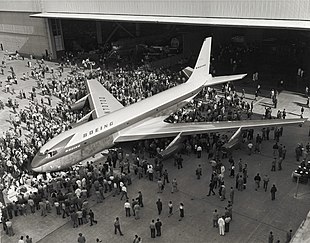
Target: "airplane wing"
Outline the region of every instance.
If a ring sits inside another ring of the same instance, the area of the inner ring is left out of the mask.
[[[167,123],[162,120],[162,117],[157,117],[149,121],[128,129],[123,132],[121,132],[114,142],[119,142],[134,141],[138,140],[159,138],[166,137],[172,137],[176,136],[180,133],[182,133],[182,136],[212,132],[221,132],[226,131],[235,130],[241,127],[243,131],[243,129],[247,129],[265,127],[269,127],[282,126],[296,124],[300,124],[304,123],[308,119],[283,119],[261,120],[254,120],[232,121],[208,122],[178,123]]]
[[[123,107],[123,106],[106,88],[100,83],[96,80],[87,80],[86,83],[87,89],[89,96],[89,101],[90,107],[93,112],[92,114],[94,119],[100,117],[117,110]]]

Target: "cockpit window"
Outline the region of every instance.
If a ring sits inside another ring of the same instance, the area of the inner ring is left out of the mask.
[[[40,150],[37,155],[41,156],[45,156],[46,154],[46,152],[42,153]]]
[[[57,153],[62,151],[72,138],[75,135],[73,134],[64,139],[59,141],[58,143],[48,148],[45,148],[45,145],[42,147],[39,153],[40,155],[45,156],[47,157],[45,158],[51,158],[55,156]]]
[[[51,158],[52,157],[56,155],[57,153],[57,151],[55,150],[53,151],[47,152],[47,157]]]

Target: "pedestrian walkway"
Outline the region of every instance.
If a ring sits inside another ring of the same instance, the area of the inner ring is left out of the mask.
[[[26,66],[28,60],[26,57],[25,60],[6,60],[6,67],[4,70],[4,75],[0,75],[0,82],[2,82],[2,87],[0,87],[0,99],[5,105],[5,109],[0,111],[0,129],[1,133],[5,131],[8,131],[11,126],[10,119],[14,119],[15,114],[14,114],[12,109],[7,107],[7,102],[10,97],[14,101],[16,99],[19,105],[19,109],[25,109],[29,106],[30,98],[30,93],[33,87],[37,87],[37,81],[31,78],[25,81],[20,79],[23,77],[23,73],[26,73],[32,71]],[[7,77],[10,75],[9,68],[11,66],[13,67],[17,77],[18,83],[17,85],[13,84],[10,87],[10,92],[5,92],[5,88]],[[58,68],[58,64],[54,62],[50,62],[46,61],[47,65],[55,70]],[[27,99],[21,99],[19,93],[22,89],[26,93]],[[60,101],[57,97],[53,97],[52,102],[52,106],[54,106]],[[43,96],[38,92],[36,99],[39,101]],[[5,54],[4,52],[0,52],[0,60],[2,60]],[[14,88],[14,93],[12,92],[12,88]],[[67,71],[65,75],[69,75]],[[32,60],[33,63],[36,60]]]

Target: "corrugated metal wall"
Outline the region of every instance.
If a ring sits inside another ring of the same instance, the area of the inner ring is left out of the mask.
[[[41,57],[45,53],[45,49],[49,49],[48,45],[48,41],[45,23],[45,19],[40,19],[30,18],[29,13],[25,13],[17,12],[19,13],[7,12],[0,12],[0,43],[2,43],[5,50],[11,51],[15,51],[17,50],[21,53],[33,54]]]
[[[0,11],[22,12],[41,12],[43,2],[40,0],[0,0]]]
[[[42,0],[44,11],[49,12],[64,12],[87,13],[125,14],[142,15],[154,15],[177,16],[208,17],[222,17],[245,18],[295,19],[310,19],[310,0],[164,0],[166,1],[158,0],[64,0]]]
[[[5,11],[40,12],[63,12],[86,13],[124,14],[139,15],[154,15],[177,16],[208,17],[222,17],[245,18],[289,19],[299,19],[310,20],[310,0],[163,0],[75,0],[0,0],[0,11]]]
[[[310,20],[310,0],[164,0],[66,0],[0,0],[0,41],[4,46],[4,48],[13,51],[18,50],[22,52],[40,55],[48,48],[48,38],[45,20],[41,19],[34,19],[29,17],[30,13],[45,12],[87,13],[146,15],[204,17],[244,18],[283,19]]]

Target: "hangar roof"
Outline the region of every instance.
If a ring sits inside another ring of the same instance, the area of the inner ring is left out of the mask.
[[[131,15],[99,14],[75,13],[63,13],[45,12],[30,15],[30,17],[45,18],[73,19],[84,20],[99,20],[106,21],[129,22],[144,22],[168,24],[178,24],[201,25],[208,25],[231,26],[238,26],[261,27],[287,28],[298,29],[310,29],[310,21],[300,20],[290,20],[274,19],[242,18],[232,18],[200,17],[175,17],[165,16],[135,15]]]

